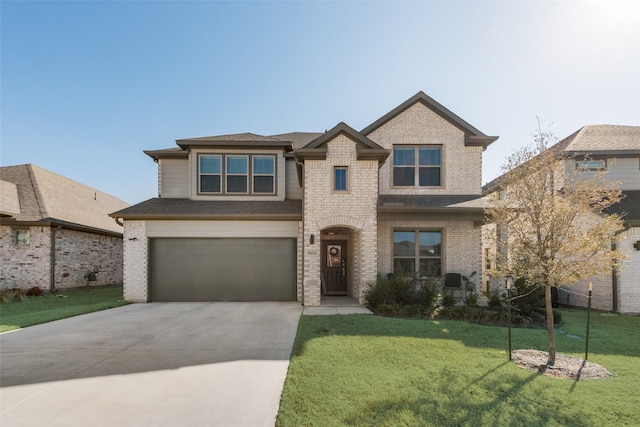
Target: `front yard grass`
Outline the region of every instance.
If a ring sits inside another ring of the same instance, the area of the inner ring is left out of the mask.
[[[47,294],[35,297],[24,297],[19,301],[6,301],[0,305],[0,333],[15,329],[97,311],[120,306],[128,304],[123,300],[122,286],[106,286],[104,287],[93,287],[63,290],[55,294]]]
[[[570,380],[553,378],[526,371],[507,360],[507,328],[480,325],[454,320],[422,320],[389,318],[367,315],[335,316],[302,316],[280,405],[276,426],[331,426],[354,425],[381,426],[640,426],[638,399],[640,392],[640,317],[592,312],[588,359],[607,368],[614,376],[603,380]],[[586,310],[562,309],[564,324],[557,328],[556,344],[558,353],[584,358]],[[547,350],[547,337],[545,329],[513,329],[513,348]]]

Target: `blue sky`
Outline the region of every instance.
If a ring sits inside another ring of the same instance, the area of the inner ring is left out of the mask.
[[[483,182],[495,179],[506,156],[531,141],[539,117],[560,139],[588,124],[640,125],[640,1],[566,2],[233,2],[189,1],[1,1],[0,164],[5,165],[32,163],[116,196],[131,204],[157,196],[157,166],[142,150],[175,147],[175,139],[240,132],[272,134],[294,131],[324,131],[342,121],[360,130],[419,91],[423,91],[486,134],[501,136],[484,154]]]

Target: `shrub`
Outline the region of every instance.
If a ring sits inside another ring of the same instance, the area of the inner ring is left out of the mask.
[[[499,290],[493,290],[489,292],[488,299],[488,306],[491,308],[499,308],[503,307],[503,299],[507,296],[504,294],[500,294]]]
[[[442,297],[442,306],[447,308],[455,306],[456,302],[456,301],[453,295],[449,290],[447,293],[446,291]]]
[[[386,279],[380,276],[377,277],[376,283],[369,286],[365,293],[365,304],[375,312],[379,314],[414,317],[417,316],[432,316],[438,310],[440,299],[439,288],[435,279],[421,282],[412,277],[406,277],[399,274],[397,275],[391,275]]]
[[[471,292],[465,297],[465,301],[464,302],[466,306],[473,307],[478,307],[479,305],[479,294],[475,292]]]
[[[25,295],[29,297],[36,296],[41,296],[43,295],[43,291],[37,286],[36,286],[27,290]]]

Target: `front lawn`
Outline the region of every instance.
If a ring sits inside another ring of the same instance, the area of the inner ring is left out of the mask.
[[[507,329],[503,327],[485,326],[454,320],[413,320],[362,315],[340,316],[302,316],[283,393],[277,421],[277,426],[340,426],[344,425],[417,426],[640,426],[638,403],[640,391],[640,317],[622,316],[593,312],[589,345],[589,361],[601,364],[613,372],[613,377],[602,380],[563,380],[529,372],[507,360]],[[559,327],[556,339],[558,353],[584,357],[586,311],[563,309],[564,324]],[[545,329],[513,329],[513,348],[547,350],[547,337]]]
[[[42,296],[24,297],[19,301],[8,300],[0,305],[0,332],[2,332],[51,321],[115,307],[127,304],[123,299],[122,286],[108,286],[104,287],[93,287],[68,290],[63,290],[55,294],[46,294]]]

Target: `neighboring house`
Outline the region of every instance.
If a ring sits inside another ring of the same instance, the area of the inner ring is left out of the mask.
[[[593,175],[593,171],[606,171],[606,179],[619,183],[624,197],[621,202],[609,208],[608,213],[617,213],[623,216],[625,227],[621,232],[623,239],[617,246],[628,258],[618,272],[612,269],[611,273],[558,289],[558,302],[563,304],[586,307],[589,281],[593,283],[592,306],[597,309],[626,313],[640,313],[640,126],[600,125],[585,126],[548,149],[558,151],[560,163],[558,181],[562,182],[564,177],[575,179],[588,178]],[[488,279],[487,268],[491,266],[494,248],[485,245],[484,252],[484,290],[505,287],[496,279]],[[498,178],[485,186],[485,195],[501,190]],[[485,233],[496,233],[495,226],[485,226]]]
[[[420,92],[359,132],[342,122],[324,133],[297,132],[267,136],[248,133],[176,140],[178,147],[145,152],[158,163],[159,196],[110,215],[124,221],[124,290],[127,301],[296,300],[308,306],[319,306],[326,295],[346,295],[363,303],[366,287],[375,282],[378,274],[385,276],[391,272],[441,277],[447,272],[466,274],[481,270],[481,227],[483,220],[481,173],[483,150],[497,138],[483,133],[423,93]]]
[[[0,167],[0,289],[17,288],[27,289],[36,286],[46,290],[93,285],[122,284],[122,227],[109,217],[108,213],[125,208],[128,204],[112,196],[31,164]]]

